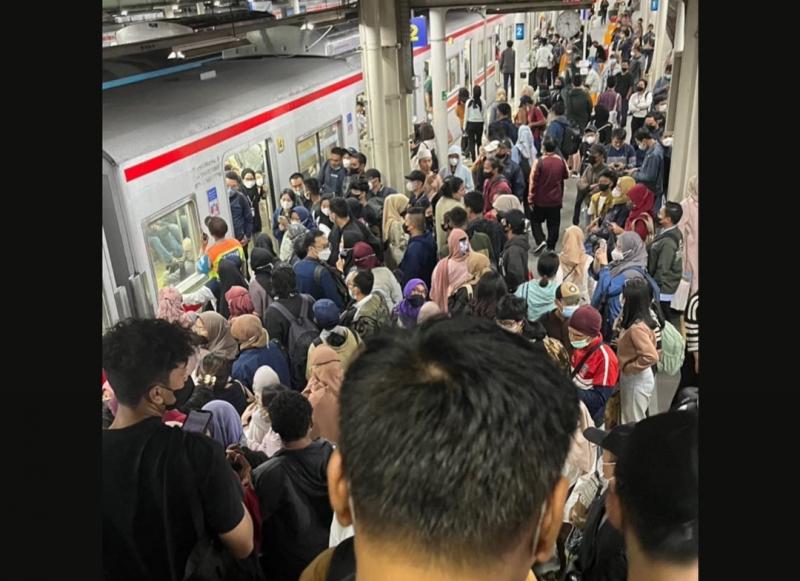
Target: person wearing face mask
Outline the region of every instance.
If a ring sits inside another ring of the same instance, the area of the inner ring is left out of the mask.
[[[615,80],[615,89],[621,98],[621,102],[620,113],[618,118],[619,126],[623,128],[627,127],[628,106],[629,100],[633,91],[633,80],[629,70],[630,65],[628,60],[624,59],[621,64],[621,72],[616,75]]]
[[[444,179],[451,175],[460,178],[464,182],[466,190],[470,191],[474,189],[474,182],[472,174],[469,169],[464,166],[461,148],[457,145],[452,145],[448,151],[448,165],[438,173]]]
[[[495,201],[500,195],[513,195],[511,187],[506,176],[502,174],[503,166],[503,162],[496,158],[487,158],[483,164],[483,170],[485,177],[483,188],[484,208],[485,213],[491,212]]]
[[[483,274],[491,271],[490,261],[486,255],[475,251],[469,243],[466,262],[469,277],[458,285],[454,286],[448,299],[448,313],[453,316],[469,312],[475,294],[475,290]]]
[[[335,197],[331,193],[327,193],[320,196],[319,209],[319,213],[314,217],[320,230],[327,235],[330,236],[331,232],[335,226],[330,217],[331,212],[330,207],[331,200]]]
[[[587,167],[577,184],[577,194],[573,214],[572,224],[576,225],[580,224],[581,212],[584,206],[588,206],[592,194],[596,192],[598,188],[598,182],[600,173],[607,168],[605,161],[605,149],[601,144],[595,143],[589,149],[587,155]]]
[[[232,217],[234,236],[242,245],[245,255],[245,262],[247,259],[247,249],[248,243],[253,234],[254,213],[249,200],[242,192],[243,187],[240,178],[235,172],[231,171],[226,173],[225,179],[228,190],[228,198]]]
[[[589,148],[593,145],[598,142],[597,137],[597,127],[594,123],[590,123],[584,130],[583,138],[579,146],[578,151],[581,161],[580,173],[582,175],[588,165],[587,157]]]
[[[404,221],[404,216],[409,206],[409,200],[405,194],[393,193],[384,200],[382,223],[382,237],[388,251],[385,255],[387,266],[394,271],[402,261],[408,244],[408,236],[403,229]]]
[[[648,250],[648,271],[660,288],[661,309],[666,318],[678,329],[680,312],[671,308],[670,304],[683,276],[683,235],[677,225],[683,215],[683,209],[681,205],[675,202],[667,202],[665,206],[660,209],[657,216],[661,231],[654,239]]]
[[[458,207],[464,208],[462,200],[466,192],[465,184],[459,177],[451,176],[444,180],[444,183],[433,202],[435,214],[435,229],[437,244],[440,249],[447,246],[447,234],[444,230],[443,226],[444,222],[444,215],[452,209]]]
[[[430,296],[431,300],[437,304],[443,313],[448,313],[448,300],[451,294],[471,277],[468,266],[467,259],[471,249],[467,233],[460,229],[453,229],[448,236],[448,246],[450,250],[448,257],[439,261],[433,271]]]
[[[282,242],[283,237],[291,222],[290,218],[293,208],[302,204],[291,189],[284,189],[280,196],[279,203],[279,207],[275,209],[272,222],[273,228],[273,232],[279,244]]]
[[[387,186],[382,183],[382,177],[380,171],[374,168],[366,170],[364,174],[365,179],[367,180],[370,188],[370,192],[367,197],[375,197],[384,200],[390,195],[398,193],[394,188]]]
[[[280,260],[293,265],[298,259],[298,250],[296,246],[304,235],[310,230],[316,227],[307,210],[302,206],[297,206],[291,210],[290,219],[291,221],[281,241],[279,253]]]
[[[620,120],[620,115],[622,100],[621,96],[615,91],[616,79],[614,76],[609,76],[607,82],[605,90],[599,96],[597,100],[596,106],[604,106],[608,112],[608,122],[613,127],[618,127]]]
[[[403,300],[396,305],[392,313],[393,320],[396,320],[399,327],[407,329],[412,329],[416,327],[419,313],[422,307],[427,302],[428,288],[424,281],[415,278],[408,281],[404,287],[403,292]]]
[[[630,176],[624,176],[617,179],[616,174],[609,170],[608,177],[611,181],[609,192],[594,194],[592,203],[600,206],[599,196],[603,195],[603,217],[597,220],[593,220],[587,228],[587,241],[585,245],[586,252],[593,255],[601,240],[605,240],[607,249],[614,249],[618,233],[622,233],[630,211],[628,193],[636,184]]]
[[[528,257],[530,249],[527,233],[527,221],[522,211],[518,209],[513,209],[504,212],[498,219],[505,232],[507,240],[503,248],[499,263],[499,270],[503,277],[510,292],[516,290],[518,286],[531,278],[528,268]]]
[[[353,260],[355,268],[359,270],[366,270],[372,273],[374,278],[373,284],[372,293],[381,295],[388,309],[391,311],[397,303],[402,300],[402,290],[397,279],[391,270],[381,264],[381,262],[370,245],[365,242],[357,242],[353,248]]]
[[[669,93],[672,75],[672,64],[667,64],[665,68],[665,74],[656,81],[653,88],[654,100],[666,99]]]
[[[332,503],[338,524],[355,528],[356,561],[353,538],[320,554],[301,576],[299,581],[316,581],[328,578],[403,580],[410,577],[448,581],[506,580],[531,581],[533,563],[550,558],[561,523],[568,482],[560,475],[578,419],[577,403],[571,393],[565,398],[552,397],[561,379],[531,343],[500,328],[495,322],[462,317],[429,322],[415,332],[400,330],[379,343],[368,344],[340,397],[340,445],[330,459],[328,472]],[[471,362],[488,341],[502,353]],[[403,484],[379,477],[392,471],[391,466],[403,466]],[[450,499],[434,511],[428,505],[433,496]],[[393,428],[382,437],[380,454],[373,444],[388,425]],[[491,420],[498,413],[506,419],[504,428]],[[374,533],[386,522],[394,523],[386,533]],[[400,369],[387,378],[386,365]],[[355,417],[371,417],[368,427]],[[445,451],[440,442],[455,442]],[[409,574],[408,563],[420,564]],[[540,426],[553,424],[545,435]],[[386,551],[384,546],[399,547],[397,551]]]
[[[570,342],[568,330],[568,323],[570,318],[579,307],[582,299],[580,289],[571,282],[562,282],[556,287],[555,296],[555,308],[538,317],[537,322],[542,325],[548,336],[559,341],[570,355],[573,349]]]
[[[367,159],[365,155],[352,148],[348,149],[349,157],[344,160],[350,159],[347,165],[347,176],[344,187],[344,192],[346,193],[351,189],[353,184],[366,179],[364,175],[366,168]]]
[[[601,334],[602,316],[595,308],[589,305],[582,305],[569,318],[568,332],[572,349],[572,378],[579,399],[584,403],[596,424],[602,422],[605,405],[617,385],[619,376],[619,360],[609,345],[605,343]]]
[[[564,193],[564,181],[570,176],[566,163],[562,157],[557,154],[555,141],[546,136],[543,146],[544,155],[533,162],[529,182],[528,202],[532,210],[533,235],[537,246],[533,252],[541,252],[545,247],[554,250],[558,240]],[[547,241],[541,225],[547,221]]]
[[[357,270],[353,269],[346,278],[346,282],[352,302],[350,307],[341,315],[341,324],[357,333],[361,339],[366,341],[382,329],[391,326],[391,317],[383,294],[374,291],[375,277],[369,270]]]
[[[342,196],[344,192],[344,185],[347,169],[343,164],[343,157],[349,156],[348,151],[340,147],[332,148],[328,158],[321,167],[317,177],[318,182],[321,184],[320,192],[324,194],[329,192],[337,196]]]
[[[311,214],[313,221],[317,222],[321,214],[320,210],[321,198],[319,190],[319,182],[314,178],[304,179],[304,184],[306,199],[304,196],[303,204]]]
[[[188,489],[198,498],[198,508],[208,534],[217,538],[232,559],[246,559],[253,551],[253,522],[243,503],[240,484],[232,475],[223,449],[204,434],[193,433],[165,426],[162,422],[163,415],[177,403],[177,396],[190,372],[189,363],[194,353],[191,331],[159,319],[129,319],[114,326],[103,337],[103,368],[113,386],[118,406],[114,420],[108,429],[102,431],[102,458],[103,568],[108,578],[182,578],[190,552],[200,539],[191,522],[184,517],[194,510],[187,494]],[[144,529],[136,523],[150,523]]]
[[[426,285],[430,286],[432,273],[437,263],[437,248],[432,232],[426,229],[424,212],[422,208],[409,207],[404,217],[403,229],[409,237],[407,247],[399,266],[402,276],[401,284],[406,285],[410,279],[418,278],[424,281]]]
[[[589,203],[588,214],[591,221],[585,230],[590,232],[603,221],[607,213],[612,208],[613,192],[618,180],[616,173],[609,168],[605,168],[597,175],[597,182],[598,192],[592,195]]]
[[[242,171],[242,191],[247,197],[253,210],[253,221],[252,228],[253,233],[257,234],[263,232],[261,216],[259,206],[260,202],[264,197],[261,191],[261,187],[257,184],[255,172],[251,169],[247,168]]]
[[[636,131],[644,125],[647,114],[651,107],[653,96],[651,92],[647,90],[647,79],[640,79],[635,83],[636,91],[629,99],[629,109],[632,115],[631,124],[631,133],[635,135]]]
[[[654,212],[658,212],[662,206],[664,189],[664,149],[647,128],[640,128],[634,135],[638,147],[646,152],[641,168],[630,172],[637,183],[646,186],[655,196]]]
[[[630,62],[630,70],[634,85],[641,79],[644,77],[642,73],[645,64],[640,49],[636,46],[633,47]]]
[[[519,164],[513,161],[511,154],[514,146],[510,139],[506,138],[499,141],[495,156],[495,159],[502,164],[502,174],[506,179],[514,195],[522,202],[525,196],[527,181]]]
[[[326,261],[330,258],[331,250],[327,236],[319,230],[311,229],[304,237],[300,244],[300,254],[305,254],[305,258],[299,261],[293,266],[296,276],[296,285],[299,293],[310,295],[315,299],[326,298],[334,302],[337,307],[342,308],[347,298],[346,287],[341,273]]]
[[[430,199],[425,195],[424,188],[426,178],[425,174],[419,170],[415,170],[405,176],[406,182],[406,190],[408,193],[411,207],[418,207],[424,209],[430,205]]]

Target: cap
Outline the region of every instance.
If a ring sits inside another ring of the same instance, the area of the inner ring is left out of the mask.
[[[571,305],[573,301],[569,300],[575,298],[580,299],[580,290],[574,283],[570,282],[563,282],[558,288],[556,292],[556,298]]]
[[[600,335],[602,321],[602,317],[596,309],[589,305],[583,305],[577,309],[569,319],[569,327],[582,334],[592,337]]]
[[[268,335],[266,329],[263,328],[261,320],[258,316],[251,314],[245,314],[232,319],[230,325],[231,336],[239,343],[241,349],[246,349],[252,347],[264,347],[268,342]]]
[[[355,148],[351,147],[350,148],[346,148],[347,153],[351,156],[356,156],[360,153]]]
[[[429,149],[425,148],[419,150],[417,157],[418,160],[427,159],[432,159],[432,153]]]
[[[615,469],[617,491],[626,507],[633,513],[642,526],[649,529],[684,526],[688,535],[696,535],[698,511],[698,457],[697,440],[698,418],[696,413],[689,411],[671,411],[640,420],[632,431],[618,457]]]
[[[313,306],[313,312],[314,318],[318,325],[323,329],[330,329],[339,323],[340,309],[331,299],[323,298],[316,301]]]
[[[602,448],[611,452],[618,457],[624,453],[628,442],[628,438],[634,429],[636,423],[620,424],[610,431],[606,431],[593,427],[586,428],[583,432],[584,437],[590,442]]]
[[[409,174],[404,177],[407,179],[413,181],[419,181],[424,182],[426,178],[425,174],[419,170],[414,170]]]
[[[591,154],[595,154],[603,156],[605,158],[606,153],[605,148],[602,144],[594,143],[596,144],[591,145],[589,149],[589,153]]]
[[[511,209],[504,212],[499,212],[498,217],[505,223],[511,227],[512,231],[519,231],[524,228],[526,218],[524,214],[521,210]]]
[[[595,125],[590,123],[590,124],[585,127],[584,133],[596,133],[597,129]]]
[[[499,141],[497,140],[493,140],[485,145],[484,148],[484,152],[487,154],[494,153],[492,152],[496,151],[499,146]]]

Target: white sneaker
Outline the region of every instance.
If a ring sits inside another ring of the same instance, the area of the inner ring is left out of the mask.
[[[546,241],[542,241],[534,250],[534,254],[538,254],[537,255],[546,247]]]

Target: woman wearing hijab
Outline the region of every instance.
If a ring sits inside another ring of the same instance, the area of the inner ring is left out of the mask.
[[[312,406],[312,422],[311,439],[322,437],[336,444],[339,438],[339,395],[343,379],[343,372],[341,362],[338,355],[328,346],[323,344],[316,348],[310,356],[311,376],[303,392],[304,396],[308,398]]]
[[[470,250],[469,238],[463,230],[456,228],[451,231],[448,238],[448,247],[450,251],[448,257],[439,261],[434,269],[432,276],[432,283],[430,295],[432,301],[436,303],[443,314],[448,312],[448,299],[457,289],[471,277],[466,260]]]
[[[240,315],[254,313],[254,307],[248,289],[240,286],[232,286],[225,294],[225,299],[228,305],[230,313],[230,319]]]
[[[241,423],[241,418],[234,407],[226,401],[219,400],[215,400],[203,406],[202,410],[211,412],[212,416],[209,426],[210,434],[211,438],[218,442],[225,448],[232,445],[242,445],[246,444]]]
[[[627,232],[621,233],[612,252],[613,260],[609,263],[605,252],[600,249],[596,253],[592,271],[596,274],[598,281],[592,299],[591,305],[603,315],[602,334],[607,343],[611,341],[613,324],[621,311],[620,299],[624,285],[629,279],[638,278],[646,279],[646,271],[648,255],[643,241],[637,232]]]
[[[230,373],[233,362],[210,353],[202,359],[198,368],[198,374],[196,385],[198,389],[205,388],[208,392],[203,405],[214,399],[226,401],[232,405],[240,416],[246,409],[248,404],[254,400],[253,395],[244,388],[240,382],[230,380]]]
[[[253,379],[253,389],[256,400],[247,408],[242,416],[242,422],[244,426],[244,432],[250,449],[264,452],[268,457],[272,457],[282,446],[281,438],[272,428],[267,406],[273,397],[282,391],[289,389],[281,384],[276,372],[268,366],[262,366],[256,372]]]
[[[688,178],[687,193],[681,204],[683,215],[678,226],[683,238],[683,271],[690,274],[690,297],[699,289],[698,251],[699,239],[699,181],[697,175]]]
[[[221,260],[218,268],[219,282],[219,293],[217,296],[217,312],[226,318],[230,318],[230,309],[226,297],[227,292],[235,286],[239,286],[248,289],[248,284],[241,272],[231,260]]]
[[[585,252],[584,235],[580,227],[573,225],[565,230],[562,250],[559,256],[559,267],[555,277],[555,281],[557,285],[567,281],[576,285],[580,291],[580,305],[589,304],[594,290],[594,280],[588,272],[593,261],[592,257]]]
[[[467,257],[467,266],[470,277],[456,288],[455,292],[448,298],[448,311],[451,315],[455,315],[467,312],[474,296],[476,287],[482,275],[491,269],[489,259],[484,255],[478,252],[474,252],[471,247]]]
[[[491,220],[498,220],[498,213],[516,209],[524,212],[524,208],[517,197],[511,194],[504,194],[497,197],[492,205],[492,210],[485,214],[485,218]]]
[[[187,328],[191,328],[191,323],[187,314],[183,309],[183,298],[180,292],[173,287],[168,286],[159,290],[158,295],[158,309],[156,318],[165,320],[171,323],[175,323],[182,327]]]
[[[303,206],[297,206],[292,209],[291,220],[293,223],[298,221],[309,230],[316,229],[316,224],[313,219],[309,211]]]
[[[404,214],[409,204],[408,195],[397,193],[386,196],[384,203],[382,229],[383,239],[388,246],[389,253],[385,253],[386,266],[392,270],[398,268],[404,257],[409,238],[404,229]]]
[[[427,285],[420,279],[416,278],[408,281],[403,290],[403,300],[398,303],[395,308],[393,314],[396,318],[401,328],[412,329],[416,326],[418,315],[427,298],[428,292]]]
[[[266,249],[262,247],[254,247],[250,254],[250,265],[253,276],[249,286],[249,291],[250,297],[253,307],[253,313],[262,319],[262,321],[267,308],[272,301],[273,292],[271,275],[273,266],[278,259]]]
[[[525,189],[522,191],[529,192],[528,181],[533,161],[535,160],[538,153],[535,145],[533,133],[527,123],[522,123],[518,128],[518,139],[511,151],[511,159],[520,166],[525,182]],[[527,201],[527,196],[525,196],[523,201]]]
[[[231,361],[236,358],[238,351],[237,345],[230,332],[230,323],[218,313],[212,311],[208,311],[200,314],[193,328],[195,333],[207,339],[205,350],[218,356]]]
[[[353,247],[353,258],[356,268],[360,270],[367,270],[372,272],[374,278],[373,289],[373,293],[377,292],[382,295],[385,301],[387,308],[390,312],[394,309],[395,305],[403,299],[401,288],[397,279],[394,275],[391,270],[381,264],[372,247],[367,242],[357,242]]]
[[[278,253],[275,248],[273,241],[268,234],[262,232],[258,234],[254,237],[253,244],[253,248],[259,248],[267,250],[273,257],[277,257]]]
[[[630,201],[628,193],[635,185],[635,181],[629,176],[622,176],[617,182],[615,187],[609,192],[600,192],[592,197],[590,208],[597,202],[597,209],[602,209],[604,215],[598,220],[592,222],[587,228],[588,240],[585,246],[587,252],[592,252],[601,239],[605,239],[609,254],[616,244],[615,224],[620,232],[624,231],[621,227],[625,225],[630,211],[628,205]],[[600,195],[604,196],[603,207],[600,208]]]
[[[257,369],[262,366],[267,365],[276,371],[283,385],[290,385],[291,380],[288,363],[278,342],[274,341],[270,342],[267,332],[263,327],[260,319],[256,315],[249,314],[237,317],[231,321],[231,336],[239,343],[240,354],[232,366],[231,377],[238,380],[250,390],[252,388],[254,376]]]
[[[653,193],[647,187],[642,184],[637,184],[630,189],[628,194],[631,204],[631,209],[626,220],[623,231],[636,232],[644,243],[648,236],[654,234],[655,230],[655,226],[653,210],[655,197]],[[622,235],[623,229],[621,228],[612,226],[613,232],[618,236]]]
[[[298,259],[295,249],[295,242],[300,240],[308,231],[307,227],[298,221],[293,221],[286,231],[281,242],[280,249],[280,253],[279,257],[281,261],[293,265]]]
[[[257,184],[255,172],[251,168],[246,168],[241,172],[242,182],[242,192],[246,195],[250,202],[253,209],[253,233],[261,233],[263,229],[259,203],[263,196],[261,191],[261,187]]]

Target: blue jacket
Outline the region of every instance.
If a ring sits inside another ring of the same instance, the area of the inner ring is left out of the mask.
[[[565,116],[558,116],[552,120],[546,130],[545,137],[550,136],[554,141],[559,152],[560,151],[565,129],[565,128],[569,124]]]
[[[632,266],[612,278],[609,266],[604,266],[596,276],[598,281],[590,304],[600,312],[603,317],[602,326],[603,336],[606,341],[611,341],[611,330],[614,322],[621,312],[620,299],[624,285],[628,279],[637,278],[647,278],[638,269]],[[602,309],[604,300],[606,304],[606,309]],[[589,273],[593,273],[591,268]]]
[[[430,289],[432,273],[437,263],[437,247],[431,232],[427,231],[422,235],[411,237],[404,255],[399,267],[403,274],[403,280],[401,286],[405,286],[408,281],[414,278],[422,279]]]
[[[641,167],[633,176],[637,183],[642,183],[655,193],[657,199],[663,194],[664,172],[664,148],[656,141],[653,146],[647,151]]]
[[[504,160],[504,166],[502,173],[507,179],[514,195],[522,201],[526,193],[526,181],[520,166],[519,164],[511,160],[510,156]]]
[[[334,170],[330,165],[330,161],[326,159],[317,176],[320,187],[320,193],[323,194],[328,192],[332,193],[336,196],[344,196],[344,183],[347,176],[347,171],[341,164],[338,169]]]
[[[266,347],[246,349],[240,352],[232,367],[231,377],[240,381],[248,388],[252,389],[253,378],[258,368],[264,365],[271,367],[277,374],[281,383],[286,386],[290,386],[291,378],[288,364],[285,356],[277,340],[271,340]]]
[[[306,258],[296,263],[293,267],[296,275],[296,284],[298,293],[308,294],[312,296],[317,300],[324,298],[330,299],[342,310],[344,303],[343,298],[338,290],[332,274],[329,269],[322,265],[322,263],[316,259]],[[318,266],[322,266],[320,281],[318,285],[313,274]]]
[[[248,199],[239,191],[232,189],[229,192],[229,202],[232,216],[234,236],[237,240],[241,240],[245,236],[252,239],[253,229],[253,209]]]

